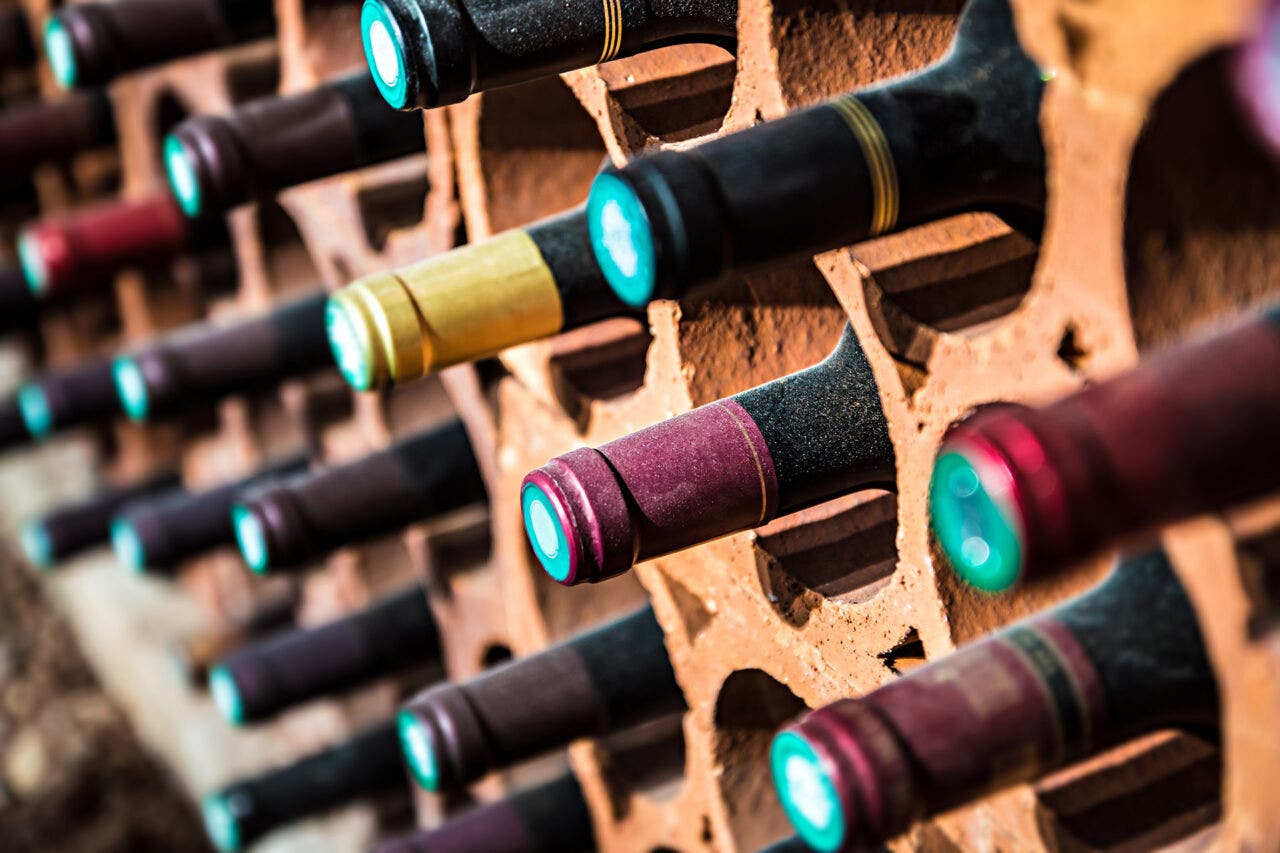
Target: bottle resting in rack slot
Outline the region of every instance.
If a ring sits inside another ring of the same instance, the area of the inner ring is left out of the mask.
[[[501,800],[474,807],[434,827],[401,837],[383,841],[374,846],[372,853],[549,853],[591,853],[597,849],[590,817],[580,786],[572,773],[531,789],[519,791]]]
[[[1280,430],[1280,308],[1229,330],[1155,355],[1128,373],[1106,380],[1040,408],[1008,404],[989,405],[951,429],[940,450],[930,485],[931,528],[952,566],[965,582],[987,591],[1003,591],[1028,576],[1051,572],[1150,528],[1218,510],[1280,490],[1280,455],[1275,452]]]
[[[484,483],[464,426],[456,419],[402,440],[384,450],[354,461],[257,489],[245,494],[232,510],[240,552],[248,566],[257,573],[300,567],[340,547],[401,530],[404,526],[487,500]]]
[[[334,357],[346,381],[357,390],[408,382],[448,366],[494,355],[505,348],[563,332],[606,318],[634,314],[609,289],[591,252],[584,211],[579,208],[524,228],[511,230],[394,271],[369,275],[332,295],[326,323]]]
[[[275,29],[274,3],[257,0],[114,0],[64,5],[53,14],[44,27],[45,56],[56,82],[64,88],[103,85],[126,73],[271,36]]]
[[[177,492],[181,483],[178,473],[165,471],[152,475],[127,485],[106,488],[87,500],[58,509],[24,523],[21,529],[20,542],[28,561],[37,568],[44,570],[53,568],[57,563],[108,541],[111,520],[134,500]]]
[[[304,758],[296,763],[238,782],[206,796],[201,805],[207,832],[218,850],[228,853],[244,850],[272,831],[290,824],[360,800],[372,798],[401,788],[405,783],[394,723],[387,722],[356,735],[346,742]]]
[[[923,222],[974,209],[992,209],[1019,220],[1040,218],[1045,202],[1045,157],[1038,120],[1046,76],[1020,47],[1007,0],[971,0],[962,14],[951,51],[940,62],[915,74],[882,83],[687,150],[665,150],[639,157],[620,168],[609,167],[596,178],[586,206],[592,245],[608,283],[624,302],[639,308],[655,299],[679,297],[693,286],[739,272],[803,258]]]
[[[262,598],[250,602],[246,608],[238,608],[228,615],[225,626],[208,630],[199,630],[185,635],[169,644],[170,658],[186,685],[197,691],[207,687],[210,670],[221,660],[236,650],[272,634],[296,627],[299,606],[302,596],[301,585],[291,581],[264,593]]]
[[[191,226],[168,194],[158,194],[140,199],[101,203],[67,215],[38,220],[23,228],[18,237],[18,253],[29,288],[42,298],[105,286],[118,273],[129,267],[154,267],[173,260],[178,255],[200,247],[211,236]]]
[[[51,101],[19,105],[0,112],[0,162],[8,175],[26,174],[42,163],[64,163],[83,152],[110,147],[117,142],[113,107],[107,95],[100,90],[68,95]]]
[[[386,102],[396,109],[428,108],[459,103],[474,93],[551,76],[666,45],[696,42],[712,43],[733,50],[736,42],[737,0],[568,0],[513,3],[502,0],[364,0],[361,27],[367,63]]]
[[[20,386],[17,393],[17,401],[27,430],[34,439],[43,440],[60,431],[106,421],[122,412],[113,387],[111,363],[109,359],[89,359],[65,370],[40,376]]]
[[[851,328],[846,326],[836,351],[819,365],[705,406],[595,448],[580,448],[555,458],[523,479],[522,502],[525,526],[532,548],[548,575],[564,585],[600,581],[628,571],[635,563],[763,524],[776,517],[863,488],[892,488],[895,480],[895,458],[876,383],[868,361]]]
[[[183,562],[218,548],[234,544],[234,532],[230,517],[231,506],[246,489],[307,469],[306,455],[294,455],[275,462],[248,476],[201,492],[182,492],[134,502],[111,522],[111,540],[118,560],[134,573],[173,574]]]
[[[785,810],[804,841],[824,852],[867,850],[908,829],[914,821],[964,805],[1010,785],[1027,782],[1128,739],[1175,725],[1212,733],[1218,722],[1217,690],[1192,607],[1162,551],[1123,560],[1101,586],[1046,613],[1024,620],[859,698],[844,699],[813,712],[775,737],[771,753],[774,781]]]
[[[375,84],[367,73],[359,73],[321,84],[313,90],[299,94],[254,100],[223,116],[200,116],[176,125],[164,142],[164,160],[170,188],[186,216],[214,215],[248,202],[266,199],[286,188],[425,151],[423,116],[389,110],[379,98]]]
[[[294,629],[238,650],[210,670],[209,690],[224,718],[236,725],[258,722],[309,701],[353,689],[416,668],[439,662],[441,650],[437,627],[422,589],[416,586],[372,604],[365,609],[318,627]]]
[[[488,774],[562,748],[579,739],[610,734],[683,711],[685,706],[666,652],[663,633],[649,607],[527,657],[509,661],[461,683],[441,683],[413,697],[397,715],[403,749],[414,779],[427,791],[458,791]]]
[[[113,364],[113,378],[120,404],[129,418],[140,423],[198,405],[216,402],[225,397],[270,387],[332,366],[323,320],[328,295],[322,290],[280,305],[260,316],[233,323],[192,325],[133,353],[117,357]]]

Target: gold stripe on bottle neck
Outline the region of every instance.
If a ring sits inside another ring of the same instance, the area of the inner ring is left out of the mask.
[[[604,30],[604,39],[601,55],[597,62],[601,63],[615,58],[621,49],[622,41],[623,19],[622,0],[603,0]]]
[[[363,278],[335,295],[363,327],[356,334],[369,340],[376,384],[408,382],[449,366],[495,355],[505,348],[556,334],[563,325],[562,302],[552,273],[533,240],[524,230],[512,230],[477,244],[465,246],[402,269]]]
[[[899,213],[899,189],[895,163],[886,137],[879,123],[862,102],[852,95],[832,101],[831,105],[850,127],[864,153],[872,188],[873,202],[870,230],[872,236],[883,234],[895,227]]]

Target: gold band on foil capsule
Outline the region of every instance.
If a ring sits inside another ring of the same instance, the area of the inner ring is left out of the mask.
[[[596,64],[610,60],[616,57],[622,47],[623,25],[623,19],[622,0],[603,0],[604,30],[604,39],[602,53]]]
[[[372,386],[408,382],[445,367],[494,355],[507,347],[556,334],[564,324],[561,299],[552,273],[531,237],[523,230],[513,230],[474,245],[465,246],[402,269],[366,277],[333,295],[332,300],[340,305],[368,367]]]
[[[872,236],[883,234],[896,226],[899,213],[899,187],[894,160],[886,137],[880,125],[864,104],[854,96],[848,96],[831,102],[831,106],[838,112],[851,129],[864,153],[872,188],[873,202],[870,230]]]

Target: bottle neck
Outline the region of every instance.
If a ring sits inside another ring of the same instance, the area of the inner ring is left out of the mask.
[[[462,101],[472,93],[547,77],[633,54],[659,45],[686,42],[710,42],[732,47],[736,38],[736,0],[698,0],[694,2],[627,0],[576,0],[566,3],[541,3],[534,6],[479,0],[382,0],[376,12],[367,11],[362,22],[370,65],[387,100],[396,108],[433,107]],[[528,15],[537,14],[537,26],[530,27]]]
[[[297,763],[259,777],[238,783],[207,799],[204,805],[206,823],[215,838],[235,837],[239,842],[224,849],[241,849],[276,828],[354,801],[397,788],[403,784],[403,776],[394,724],[387,723],[370,730],[335,748],[310,756]]]
[[[471,783],[490,772],[563,747],[576,740],[608,734],[683,710],[683,698],[668,660],[663,633],[649,607],[533,656],[505,664],[462,684],[442,684],[413,699],[405,710],[402,732],[410,765],[418,781],[430,790],[452,790]]]
[[[1009,785],[1030,780],[1118,741],[1172,724],[1197,725],[1217,719],[1217,692],[1192,608],[1162,552],[1124,560],[1102,586],[1043,615],[1021,622],[858,699],[843,700],[811,714],[775,744],[774,772],[798,827],[826,829],[813,835],[842,836],[847,845],[877,842],[900,833],[916,819],[961,805]],[[790,787],[789,781],[804,779],[815,754],[833,771],[825,776],[829,799],[806,799],[803,787]]]
[[[329,695],[347,690],[408,669],[438,660],[440,648],[436,625],[423,592],[416,586],[357,613],[316,628],[293,631],[235,652],[219,667],[226,674],[218,677],[236,690],[229,705],[236,723],[266,719],[286,709]]]
[[[556,458],[526,477],[521,493],[526,527],[536,555],[552,578],[566,584],[600,580],[629,570],[635,563],[766,523],[781,514],[860,488],[893,485],[895,458],[874,377],[852,330],[848,326],[834,354],[814,368],[697,409],[596,448],[582,448]]]
[[[570,774],[552,782],[518,792],[508,798],[486,805],[476,807],[448,820],[441,826],[383,842],[374,848],[374,853],[472,853],[476,851],[555,851],[559,853],[587,853],[596,849],[590,817],[581,789],[575,778]]]
[[[561,322],[560,331],[568,331],[604,319],[620,316],[640,316],[633,309],[621,302],[608,285],[592,253],[585,209],[576,209],[528,227],[527,234],[535,245],[552,277],[560,299]]]
[[[262,557],[262,569],[298,566],[337,547],[377,535],[395,532],[408,524],[445,513],[486,499],[485,486],[465,428],[460,421],[454,420],[363,459],[247,495],[241,506],[257,522],[241,537],[241,549]]]
[[[778,514],[784,514],[871,485],[892,487],[895,480],[895,456],[875,379],[865,353],[851,327],[846,326],[837,349],[821,364],[733,397],[751,417],[764,439],[777,480]]]
[[[639,158],[621,169],[608,169],[598,178],[587,203],[593,248],[609,283],[629,305],[642,305],[655,298],[680,296],[695,285],[717,280],[731,270],[741,271],[797,260],[948,214],[975,209],[1042,210],[1044,202],[1044,154],[1038,121],[1044,78],[1017,41],[1008,0],[972,0],[962,17],[955,44],[946,58],[930,68],[710,142],[686,152],[666,151]]]
[[[1005,588],[1021,577],[1052,572],[1134,532],[1225,507],[1269,493],[1280,476],[1280,461],[1272,451],[1280,420],[1280,325],[1274,318],[1254,320],[1227,332],[1153,356],[1130,372],[1092,386],[1042,408],[1002,405],[982,410],[955,428],[943,449],[933,483],[935,530],[952,563],[968,582],[983,586],[986,569],[969,559],[959,542],[966,537],[984,542],[988,551],[1010,567],[992,588]],[[956,492],[951,481],[974,485]],[[960,473],[948,479],[948,465]]]

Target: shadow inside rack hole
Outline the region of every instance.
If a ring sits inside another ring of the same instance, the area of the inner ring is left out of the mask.
[[[811,611],[826,599],[849,603],[867,603],[888,583],[897,566],[897,500],[894,494],[876,490],[857,493],[786,516],[756,530],[756,559],[758,579],[766,599],[789,624],[798,627],[806,622]]]
[[[761,670],[749,669],[733,672],[721,687],[716,701],[714,723],[715,776],[728,812],[734,850],[755,850],[792,831],[775,794],[769,763],[769,749],[776,731],[806,710],[806,705],[784,685]]]
[[[1138,346],[1144,349],[1182,336],[1193,326],[1275,298],[1276,271],[1280,266],[1280,170],[1263,151],[1243,119],[1228,82],[1229,54],[1218,50],[1190,64],[1157,99],[1133,153],[1126,192],[1124,242],[1128,299]]]

